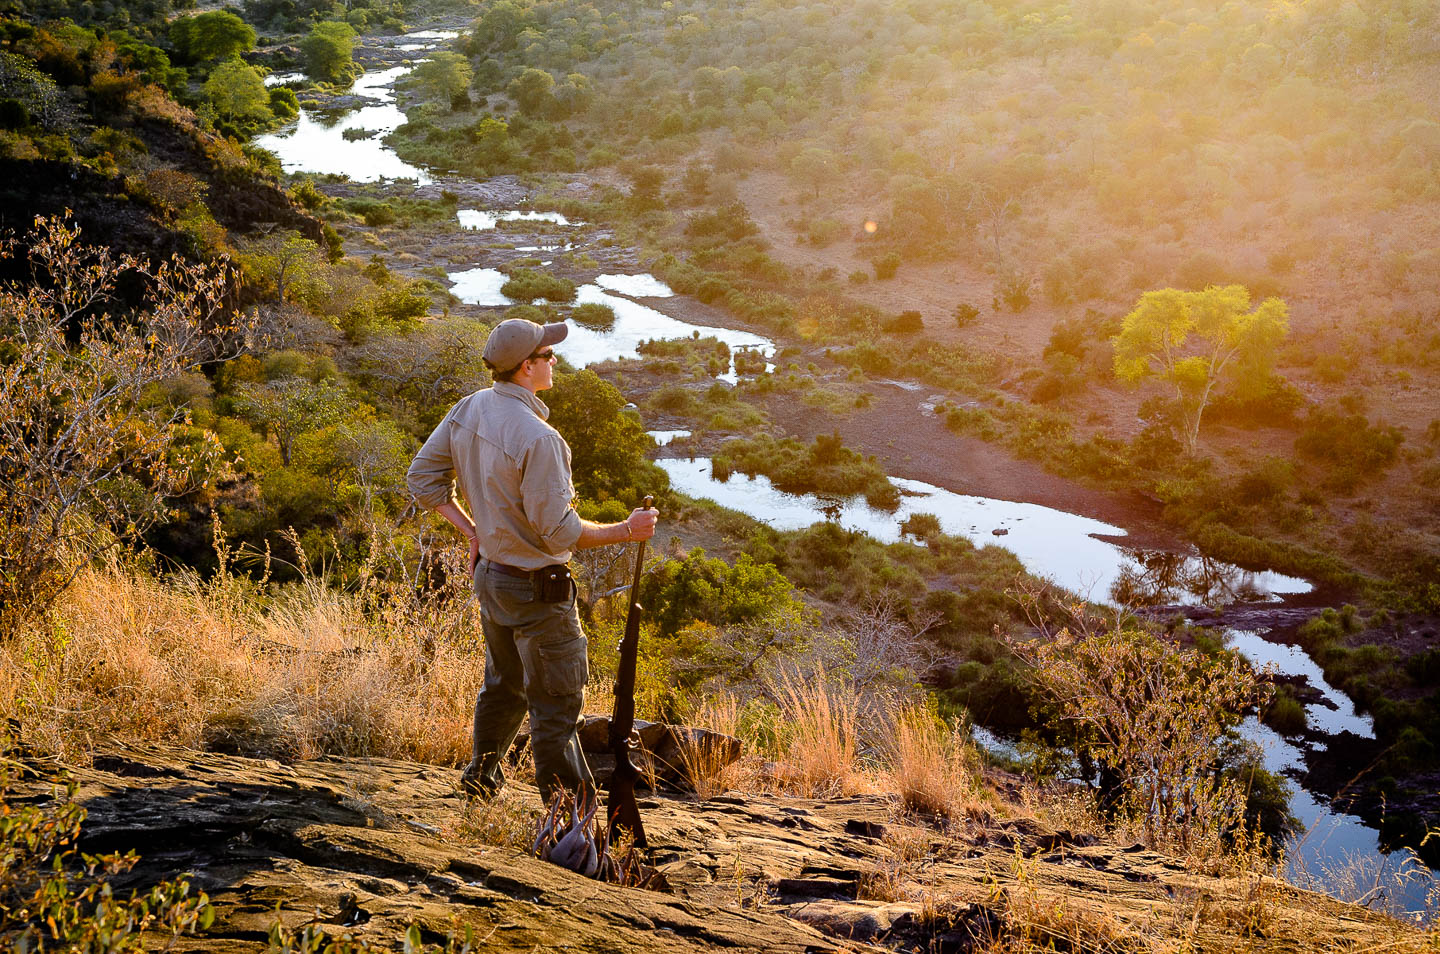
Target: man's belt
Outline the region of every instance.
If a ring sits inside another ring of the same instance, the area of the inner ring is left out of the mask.
[[[527,570],[494,561],[486,560],[487,569],[493,569],[506,575],[529,580],[533,577],[534,571]]]

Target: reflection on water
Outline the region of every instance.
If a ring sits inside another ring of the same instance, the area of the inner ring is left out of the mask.
[[[572,222],[559,212],[528,211],[516,210],[492,211],[472,209],[459,209],[456,214],[460,227],[469,230],[485,230],[494,229],[499,221],[537,221],[566,226],[581,226],[583,222]]]
[[[696,334],[718,338],[733,349],[752,348],[770,357],[774,351],[773,343],[766,338],[744,331],[691,324],[671,317],[647,306],[607,292],[597,284],[586,284],[577,289],[576,304],[597,303],[610,306],[615,312],[615,321],[610,328],[602,331],[571,322],[568,336],[558,350],[577,369],[612,359],[639,358],[639,343],[649,340],[687,338]],[[504,307],[515,303],[499,292],[507,279],[505,274],[494,268],[474,268],[447,274],[454,285],[449,291],[465,303],[479,306]],[[662,283],[647,274],[631,276],[602,276],[610,285],[642,290],[631,293],[655,297],[673,293]],[[733,383],[737,380],[732,361],[731,369],[718,377]]]
[[[891,478],[902,493],[899,509],[891,512],[871,508],[860,497],[836,499],[814,495],[793,495],[776,490],[765,477],[746,478],[738,475],[726,483],[714,479],[708,459],[658,461],[670,475],[673,486],[687,494],[711,499],[782,529],[800,529],[824,518],[863,532],[885,543],[902,540],[900,526],[911,514],[926,513],[938,518],[943,532],[968,538],[978,546],[994,544],[1012,551],[1030,573],[1049,579],[1072,592],[1098,600],[1108,600],[1117,586],[1131,600],[1144,596],[1136,581],[1144,576],[1143,560],[1149,557],[1094,536],[1125,536],[1125,530],[1096,520],[1033,504],[962,495],[920,481]],[[1307,592],[1308,582],[1275,574],[1256,574],[1210,560],[1209,575],[1222,583],[1198,595],[1190,589],[1162,589],[1150,595],[1150,602],[1200,603],[1203,597],[1220,603],[1242,591],[1271,599],[1271,594]]]
[[[1238,602],[1261,602],[1279,599],[1278,594],[1297,594],[1311,590],[1309,582],[1269,571],[1255,572],[1204,556],[1187,556],[1166,551],[1133,550],[1134,561],[1122,569],[1108,590],[1110,600],[1120,605],[1151,606],[1171,604],[1194,605],[1226,605]]]
[[[263,78],[263,84],[268,87],[297,83],[304,81],[307,75],[302,72],[288,72],[286,73],[273,73],[268,75]]]
[[[1268,641],[1259,633],[1240,630],[1228,630],[1230,645],[1244,656],[1258,669],[1272,663],[1278,675],[1304,678],[1308,685],[1318,690],[1335,708],[1318,704],[1306,705],[1307,723],[1313,728],[1331,735],[1348,732],[1367,739],[1374,739],[1372,719],[1359,715],[1349,697],[1328,683],[1320,666],[1298,646]]]
[[[1322,890],[1354,892],[1351,901],[1378,887],[1384,892],[1373,906],[1397,914],[1425,912],[1428,892],[1435,886],[1434,878],[1409,867],[1410,852],[1401,850],[1387,854],[1381,850],[1378,833],[1357,817],[1337,811],[1293,780],[1290,810],[1305,826],[1305,831],[1286,845],[1286,876],[1299,885],[1314,885]],[[1291,776],[1305,768],[1301,750],[1251,715],[1240,726],[1240,735],[1260,747],[1266,770]]]
[[[302,109],[294,127],[282,132],[257,137],[256,144],[274,153],[287,173],[303,172],[327,175],[344,175],[357,182],[372,182],[384,179],[414,179],[419,184],[427,184],[431,178],[421,169],[403,161],[380,139],[406,121],[405,114],[395,105],[394,80],[410,72],[413,67],[400,66],[362,74],[350,91],[355,95],[375,100],[378,104],[361,107],[336,118],[324,119],[319,111]],[[367,138],[346,140],[345,130],[367,130],[377,134]]]
[[[657,442],[658,446],[667,446],[676,440],[690,437],[692,432],[684,429],[678,429],[674,430],[651,430],[646,432]]]

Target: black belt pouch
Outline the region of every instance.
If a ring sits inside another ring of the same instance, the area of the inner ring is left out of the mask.
[[[533,580],[538,598],[541,602],[556,603],[569,601],[573,593],[573,581],[569,567],[565,564],[545,566],[534,572]]]

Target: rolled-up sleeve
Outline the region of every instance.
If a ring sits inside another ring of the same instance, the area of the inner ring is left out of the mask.
[[[521,485],[522,503],[527,519],[540,538],[544,549],[551,554],[560,554],[571,550],[579,540],[583,528],[579,515],[571,506],[574,494],[571,478],[571,463],[570,452],[560,435],[551,432],[533,444],[524,458]]]
[[[408,490],[421,506],[433,510],[456,499],[453,461],[450,436],[451,428],[450,415],[446,416],[434,430],[411,463],[406,476]]]

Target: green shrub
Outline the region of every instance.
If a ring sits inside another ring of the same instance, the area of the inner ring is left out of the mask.
[[[892,373],[894,366],[893,360],[888,352],[871,342],[863,342],[857,346],[838,353],[835,357],[841,363],[848,366],[857,367],[870,374],[883,375]]]
[[[822,435],[809,446],[791,438],[778,441],[772,437],[738,438],[727,441],[714,456],[715,464],[751,475],[762,474],[770,478],[775,487],[786,492],[848,495],[863,494],[870,505],[892,510],[899,502],[898,491],[875,461],[845,447],[838,434]]]
[[[574,299],[576,287],[573,281],[547,273],[527,268],[517,268],[510,272],[507,280],[500,289],[502,295],[513,300],[521,302],[529,302],[539,299],[557,303],[565,303]]]
[[[349,211],[361,217],[367,226],[374,227],[379,227],[393,224],[396,220],[395,210],[387,203],[373,199],[361,198],[345,200],[344,207]]]
[[[1032,280],[1028,277],[1017,274],[1011,274],[1002,278],[997,282],[995,296],[997,301],[1003,303],[1012,313],[1020,313],[1027,309],[1032,302],[1030,294]]]
[[[1328,463],[1334,468],[1334,475],[1342,484],[1353,485],[1377,475],[1395,462],[1404,435],[1396,426],[1383,424],[1371,425],[1364,415],[1341,401],[1341,404],[1312,408],[1302,431],[1295,441],[1296,450],[1307,457]]]
[[[922,541],[931,539],[939,535],[941,531],[941,525],[938,517],[932,514],[924,513],[915,513],[906,518],[902,523],[900,528],[902,533]]]
[[[978,319],[980,311],[977,307],[969,303],[962,302],[956,305],[953,314],[957,327],[964,328],[972,324]]]
[[[1290,692],[1287,687],[1283,687],[1275,695],[1263,714],[1264,723],[1283,735],[1300,735],[1307,727],[1307,715],[1304,707]]]
[[[575,307],[571,313],[571,318],[581,325],[599,331],[606,331],[613,327],[616,318],[614,308],[604,303],[583,303]]]

